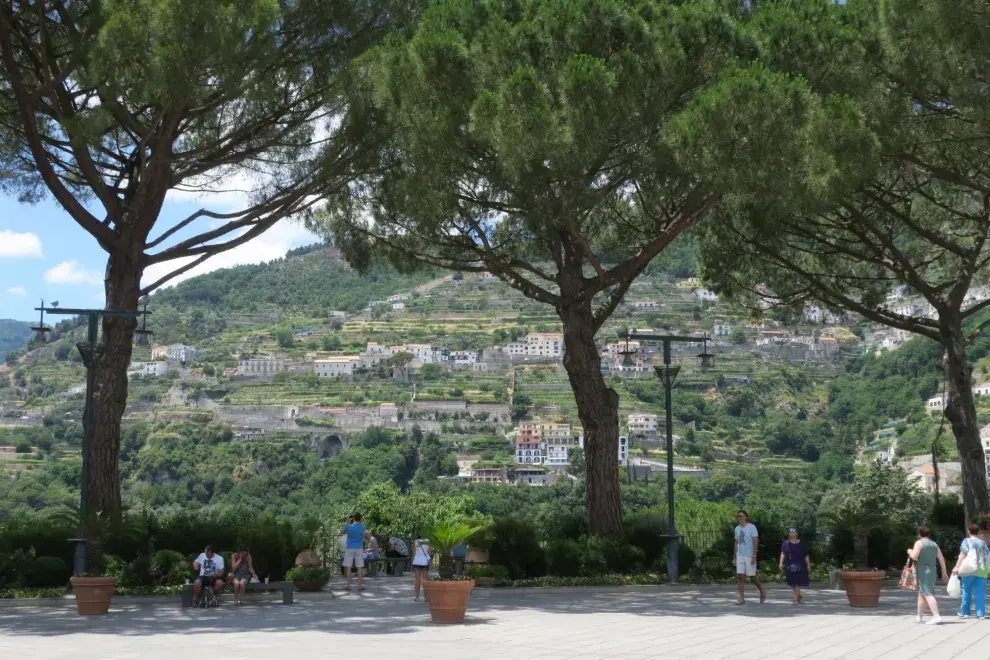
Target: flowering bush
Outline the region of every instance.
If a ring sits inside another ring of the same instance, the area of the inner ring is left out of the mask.
[[[976,524],[983,530],[990,530],[990,512],[982,512],[973,517],[973,522]]]

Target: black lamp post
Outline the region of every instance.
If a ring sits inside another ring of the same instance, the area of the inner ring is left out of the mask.
[[[662,343],[663,351],[663,366],[655,366],[654,370],[664,386],[665,394],[665,412],[667,471],[668,525],[668,578],[670,583],[676,583],[679,577],[678,556],[679,535],[676,528],[674,495],[675,485],[672,424],[672,388],[681,367],[671,365],[671,342],[703,343],[702,353],[698,355],[699,363],[703,370],[714,366],[714,355],[707,353],[707,335],[697,336],[682,336],[640,333],[633,330],[619,333],[619,337],[625,339],[628,345],[630,335],[641,341],[658,341]]]
[[[130,318],[143,317],[142,329],[136,331],[139,337],[143,337],[151,333],[146,329],[147,303],[142,311],[113,311],[101,309],[83,309],[59,308],[57,301],[50,307],[45,307],[43,299],[40,307],[35,309],[40,312],[39,325],[31,329],[36,330],[38,341],[45,342],[45,333],[52,329],[44,325],[44,313],[57,315],[88,316],[88,330],[87,341],[76,343],[87,371],[85,403],[83,418],[82,463],[80,490],[80,512],[84,514],[88,511],[88,450],[90,445],[93,410],[93,394],[96,363],[103,351],[103,346],[97,343],[100,317],[115,317]],[[86,531],[82,529],[77,539],[69,539],[77,543],[74,561],[74,573],[78,575],[85,572],[86,547],[87,542]]]

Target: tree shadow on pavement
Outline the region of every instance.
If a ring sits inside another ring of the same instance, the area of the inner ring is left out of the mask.
[[[351,635],[409,634],[439,624],[431,624],[428,605],[411,601],[410,591],[391,585],[377,592],[374,587],[362,595],[318,600],[299,598],[294,605],[284,606],[273,601],[236,608],[229,604],[213,610],[184,609],[175,604],[135,602],[120,598],[107,616],[79,617],[73,609],[30,606],[0,608],[0,634],[15,636],[54,636],[84,633],[128,636],[180,634],[185,635],[307,631]],[[805,605],[793,607],[789,589],[770,588],[768,601],[761,605],[752,586],[746,596],[753,599],[743,606],[735,605],[736,591],[732,585],[695,587],[631,587],[524,589],[478,589],[473,594],[465,624],[469,627],[492,625],[514,612],[561,614],[626,614],[643,617],[696,618],[732,616],[785,619],[826,615],[847,617],[910,616],[914,610],[915,594],[885,590],[876,609],[851,609],[841,591],[809,590]]]

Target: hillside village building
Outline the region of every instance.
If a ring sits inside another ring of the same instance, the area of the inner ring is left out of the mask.
[[[168,363],[164,361],[155,361],[149,362],[141,363],[141,373],[145,376],[153,376],[160,377],[165,376],[168,370]]]
[[[561,333],[530,333],[521,341],[517,341],[508,344],[502,349],[512,357],[531,358],[535,357],[554,358],[562,357],[563,351],[563,339]]]
[[[718,297],[716,293],[706,288],[701,288],[695,289],[694,293],[701,301],[712,302],[717,301]]]
[[[319,378],[351,377],[362,362],[360,356],[332,356],[330,357],[313,361],[313,372]]]
[[[160,345],[152,347],[152,356],[153,360],[158,360],[162,359],[170,361],[185,363],[195,358],[197,354],[196,348],[182,344],[174,344],[172,345]]]
[[[245,376],[257,376],[272,375],[277,372],[286,370],[285,358],[277,357],[275,358],[251,358],[238,360],[238,365],[236,375]]]
[[[629,433],[632,434],[655,435],[659,427],[657,415],[648,413],[633,413],[628,416],[627,422]]]
[[[947,395],[943,393],[928,399],[925,406],[929,413],[941,413],[947,403],[948,399]],[[982,382],[973,386],[971,390],[974,395],[979,396],[985,396],[990,395],[990,382]]]
[[[449,361],[456,365],[471,365],[478,362],[478,357],[477,353],[469,351],[454,351],[449,354]]]
[[[565,469],[570,465],[569,454],[571,449],[575,447],[583,448],[584,438],[568,424],[554,424],[535,423],[520,425],[515,431],[515,458],[518,465],[541,465],[549,469],[559,471]],[[625,465],[628,461],[628,436],[622,435],[619,440],[618,455],[620,465]]]

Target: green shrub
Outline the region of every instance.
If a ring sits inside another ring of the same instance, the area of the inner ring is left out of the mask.
[[[678,545],[678,572],[682,575],[687,575],[699,562],[696,554],[692,548],[681,541]],[[652,566],[653,571],[667,573],[667,551],[666,550],[656,558]],[[717,561],[721,561],[729,569],[734,570],[731,565],[732,555],[731,550],[726,554],[719,554],[710,550],[710,556]],[[713,567],[716,562],[712,562]]]
[[[505,567],[498,565],[491,564],[487,565],[473,565],[468,568],[468,575],[472,578],[493,578],[497,580],[504,581],[508,579],[508,572]]]
[[[64,586],[69,580],[71,573],[65,562],[59,557],[41,556],[35,558],[27,572],[26,581],[28,587],[45,588]]]
[[[491,531],[490,561],[505,567],[511,579],[542,576],[545,572],[545,560],[543,551],[538,542],[535,528],[528,522],[511,518],[501,518],[493,524]]]
[[[120,581],[120,584],[125,587],[137,587],[150,586],[155,581],[152,572],[152,559],[147,555],[139,555],[124,567]]]
[[[292,568],[285,573],[285,579],[296,582],[324,583],[330,580],[331,576],[331,571],[322,568],[301,566]]]
[[[120,583],[128,564],[122,558],[116,555],[108,554],[104,554],[103,559],[103,575],[106,577],[112,577],[117,578]]]
[[[35,552],[33,547],[25,549],[21,548],[10,551],[0,551],[0,586],[20,588],[24,587],[32,564],[35,558]]]
[[[584,574],[588,575],[610,573],[633,573],[640,572],[644,569],[645,561],[645,554],[643,550],[626,542],[622,539],[587,537],[585,543],[586,566]],[[592,565],[596,568],[596,572],[591,572]]]
[[[666,556],[668,541],[666,536],[668,528],[667,520],[660,514],[649,512],[630,515],[625,522],[625,534],[628,542],[642,551],[644,555],[644,562],[646,566],[653,566],[659,557]]]
[[[192,575],[192,565],[183,554],[173,550],[161,550],[155,552],[151,558],[151,572],[156,583],[163,585],[180,585]]]
[[[576,577],[580,575],[585,552],[581,542],[570,540],[553,540],[548,543],[545,549],[545,554],[547,573],[554,576],[563,577]]]

